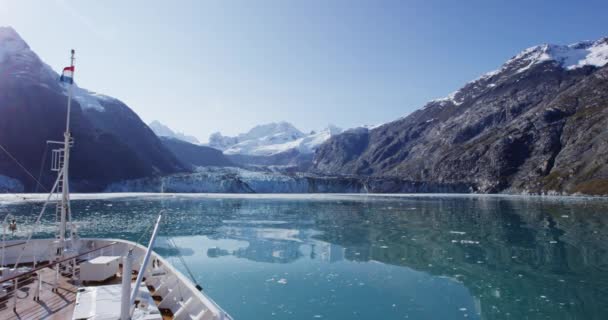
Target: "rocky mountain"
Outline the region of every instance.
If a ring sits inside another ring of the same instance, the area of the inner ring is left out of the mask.
[[[187,170],[183,166],[150,129],[131,109],[118,99],[91,92],[74,85],[74,97],[72,107],[72,134],[75,140],[72,154],[71,179],[73,191],[100,191],[110,182],[181,172]],[[67,88],[58,81],[59,75],[35,54],[21,37],[11,27],[1,27],[0,32],[0,144],[5,148],[26,168],[35,176],[40,171],[42,163],[47,163],[42,169],[42,182],[48,189],[56,176],[49,171],[50,153],[46,144],[46,140],[62,140],[65,123]],[[19,182],[22,190],[31,191],[35,189],[33,179],[3,152],[0,152],[0,174],[11,179],[3,179],[13,185],[15,180]],[[79,70],[76,66],[76,81]]]
[[[372,129],[358,128],[332,137],[316,150],[312,171],[319,173],[367,177],[395,177],[409,183],[444,185],[466,184],[471,192],[506,192],[608,194],[608,80],[608,37],[595,41],[586,41],[566,46],[558,45],[541,45],[527,49],[510,59],[498,70],[485,74],[445,98],[432,101],[408,116]]]
[[[184,134],[180,132],[173,131],[172,129],[156,120],[155,120],[147,124],[157,136],[161,137],[165,137],[172,138],[184,141],[193,144],[200,144],[199,140],[193,136]]]
[[[182,163],[186,167],[191,168],[201,166],[215,166],[220,167],[231,166],[235,166],[233,162],[228,159],[221,151],[210,147],[193,144],[179,139],[167,137],[160,137],[162,142]]]

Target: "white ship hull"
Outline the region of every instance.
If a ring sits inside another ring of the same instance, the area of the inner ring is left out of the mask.
[[[152,251],[151,260],[155,262],[148,265],[144,273],[145,279],[144,283],[156,297],[156,304],[159,309],[170,310],[170,319],[228,320],[233,319],[210,298],[196,288],[194,284],[178,271],[168,262]],[[126,256],[129,249],[133,248],[133,270],[139,270],[147,248],[129,241],[114,239],[81,238],[72,255],[81,263],[102,256]],[[26,244],[21,240],[6,241],[3,257],[5,266],[12,266],[21,254],[20,265],[26,265],[30,268],[40,267],[53,261],[55,256],[55,239],[32,239]],[[30,301],[20,301],[25,299],[17,297],[17,299],[11,297],[9,291],[9,296],[4,297],[5,310],[0,310],[0,318],[5,319],[4,311],[14,312],[10,308],[16,302],[17,311],[21,310],[19,304],[35,305]],[[72,319],[64,317],[77,305],[75,300],[66,304],[67,308],[61,308],[61,315],[50,312],[48,314],[40,313],[40,318],[55,319]],[[78,278],[78,268],[77,266],[73,283],[81,284]],[[6,275],[2,278],[7,279]],[[45,282],[40,279],[38,281]]]

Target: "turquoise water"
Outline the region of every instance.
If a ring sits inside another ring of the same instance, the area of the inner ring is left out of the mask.
[[[206,292],[236,319],[607,319],[608,312],[608,200],[560,198],[414,196],[398,198],[351,196],[314,197],[309,198],[234,198],[180,197],[79,200],[73,202],[74,217],[81,235],[87,237],[112,237],[137,240],[161,208],[166,212],[157,250],[184,272],[184,266],[167,244],[168,236],[175,241],[186,263]],[[0,207],[0,215],[10,212],[20,216],[20,230],[16,237],[25,237],[28,222],[33,221],[40,204],[13,204]],[[40,237],[52,235],[53,226],[50,215],[42,224]]]

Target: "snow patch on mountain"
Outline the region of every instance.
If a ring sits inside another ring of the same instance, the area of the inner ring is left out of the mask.
[[[454,91],[456,92],[453,92],[447,96],[442,98],[435,99],[428,102],[435,103],[439,103],[443,106],[445,102],[450,102],[457,106],[461,104],[462,104],[462,102],[457,100],[456,97],[456,93],[457,95],[458,91]]]
[[[0,65],[0,70],[6,70],[6,75],[21,82],[28,81],[36,85],[50,88],[49,84],[54,85],[61,85],[64,95],[68,96],[68,85],[59,82],[59,74],[48,65],[41,60],[36,53],[32,51],[28,45],[12,27],[0,27]],[[93,109],[99,111],[105,111],[102,101],[112,98],[83,89],[75,83],[73,85],[73,99],[84,109]]]
[[[317,147],[328,139],[333,135],[340,133],[342,130],[332,125],[319,132],[312,132],[306,135],[291,124],[286,122],[279,122],[256,126],[247,132],[234,137],[230,137],[222,136],[220,132],[212,134],[209,139],[209,146],[222,150],[225,154],[232,155],[236,154],[262,156],[268,156],[280,153],[294,149],[304,154],[312,153]]]
[[[180,132],[177,132],[165,125],[156,120],[155,120],[147,124],[157,136],[161,137],[167,137],[176,139],[194,144],[200,144],[199,140],[196,137],[184,134]]]
[[[100,95],[96,93],[86,90],[74,85],[73,88],[73,99],[78,102],[82,109],[93,109],[101,112],[105,110],[100,101]],[[67,90],[66,90],[65,94],[68,95]]]
[[[14,29],[10,27],[0,27],[0,63],[4,62],[10,55],[15,55],[25,51],[30,49],[25,42],[21,40],[21,39]]]
[[[41,60],[36,53],[32,51],[28,45],[12,27],[0,27],[0,63],[2,66],[3,75],[22,80],[30,80],[35,83],[45,81],[52,79],[58,79],[58,75],[54,72],[52,68],[43,62]],[[16,66],[22,67],[17,68]]]
[[[562,68],[568,70],[572,70],[586,66],[602,67],[608,64],[608,37],[593,41],[584,41],[568,45],[562,45],[544,44],[531,47],[524,50],[504,63],[499,69],[491,71],[466,84],[463,88],[452,93],[446,97],[432,100],[427,103],[426,108],[437,104],[442,107],[450,103],[457,106],[463,103],[465,97],[462,96],[462,92],[471,88],[475,89],[494,88],[498,84],[488,80],[515,69],[515,73],[522,73],[539,64],[552,61],[556,63]]]
[[[546,44],[529,48],[525,50],[507,62],[508,63],[518,60],[528,61],[528,64],[518,70],[518,72],[523,72],[529,69],[534,65],[548,61],[554,61],[560,65],[563,69],[571,70],[587,66],[602,67],[608,63],[608,38],[604,38],[596,41],[585,41],[567,45],[556,45]]]

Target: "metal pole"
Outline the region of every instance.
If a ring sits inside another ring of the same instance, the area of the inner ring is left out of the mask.
[[[76,268],[77,264],[76,263],[76,259],[74,259],[76,258],[72,259],[72,280],[75,281],[76,281],[77,277],[76,279]]]
[[[15,278],[14,281],[13,302],[13,311],[17,312],[16,311],[17,307],[17,302],[18,284],[18,278]]]
[[[33,300],[35,301],[39,301],[39,298],[41,289],[42,277],[42,273],[38,272],[36,272],[37,283],[36,284]]]
[[[5,241],[6,227],[5,223],[3,223],[3,230],[2,247],[2,253],[1,260],[2,258],[1,265],[3,268],[5,264],[5,255],[6,245]]]
[[[63,170],[62,199],[61,219],[60,226],[60,242],[62,246],[64,245],[67,221],[66,217],[70,209],[69,188],[69,172],[70,150],[71,135],[70,130],[71,109],[71,105],[73,86],[73,82],[75,71],[74,69],[72,72],[72,81],[68,88],[67,116],[66,117],[66,129],[64,135],[64,163]],[[75,52],[73,48],[71,51],[70,67],[74,67]],[[62,254],[63,256],[63,249]]]
[[[134,307],[134,303],[138,293],[139,293],[139,287],[143,278],[146,268],[146,266],[149,260],[156,237],[162,216],[163,214],[159,215],[154,229],[151,238],[145,255],[139,271],[135,285],[132,291],[130,300],[129,304],[131,308],[130,314],[132,314]]]
[[[60,264],[56,264],[55,267],[55,274],[53,286],[52,292],[57,292],[59,279],[59,274]]]

